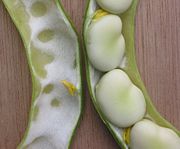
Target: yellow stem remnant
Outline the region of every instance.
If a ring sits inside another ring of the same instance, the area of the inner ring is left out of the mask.
[[[99,19],[104,16],[108,15],[109,13],[101,9],[100,9],[96,11],[93,18],[93,21],[95,21]]]
[[[130,137],[131,127],[127,128],[126,128],[123,134],[123,139],[125,142],[125,143],[129,145],[130,143]]]
[[[77,90],[77,88],[71,83],[65,80],[62,80],[61,83],[66,87],[69,92],[71,96],[75,96],[75,94]]]

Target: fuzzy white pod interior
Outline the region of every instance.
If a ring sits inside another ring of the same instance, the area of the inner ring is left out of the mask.
[[[35,79],[33,83],[40,83],[39,94],[33,99],[29,124],[24,138],[18,148],[39,149],[64,149],[68,148],[75,128],[79,119],[81,111],[81,82],[79,58],[79,48],[78,39],[71,25],[65,15],[58,1],[54,0],[13,0],[15,1],[8,0],[4,1],[16,25],[19,23],[17,27],[22,36],[23,40],[28,39],[24,42],[32,73]],[[61,84],[61,80],[65,80],[71,83],[76,89],[76,93],[73,97],[68,91],[68,90],[62,82]],[[23,26],[28,26],[26,32],[29,38],[25,38],[22,33]],[[26,14],[23,16],[28,16],[26,22],[22,22],[25,21],[19,13]],[[42,38],[41,34],[48,34],[51,38]],[[49,85],[53,87],[49,91],[45,91]],[[52,36],[49,35],[52,31]],[[15,10],[17,10],[17,14]]]

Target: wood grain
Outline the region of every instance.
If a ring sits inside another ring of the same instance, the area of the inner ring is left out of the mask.
[[[153,100],[157,108],[163,116],[180,129],[180,61],[179,63],[180,55],[180,0],[140,0],[139,6],[136,19],[136,38],[137,58],[138,64],[142,77]],[[21,139],[27,125],[28,116],[28,112],[30,108],[31,96],[31,79],[26,59],[23,45],[18,33],[1,1],[0,2],[0,149],[14,149]],[[71,148],[76,149],[116,149],[118,147],[108,131],[99,118],[95,111],[88,93],[87,86],[85,83],[84,87],[85,95],[85,108],[81,123],[75,136]],[[82,23],[85,6],[85,0],[63,0],[63,3],[80,33],[82,30]]]

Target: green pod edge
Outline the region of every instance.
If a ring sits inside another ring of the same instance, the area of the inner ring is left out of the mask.
[[[126,49],[125,53],[127,60],[127,65],[125,69],[121,69],[126,72],[134,84],[141,89],[145,97],[147,106],[147,112],[146,112],[150,118],[151,119],[156,123],[161,126],[169,128],[176,132],[179,137],[180,135],[180,131],[179,131],[170,123],[164,118],[162,117],[155,107],[142,80],[137,66],[135,48],[135,19],[139,2],[139,0],[133,0],[133,2],[131,6],[127,11],[120,15],[119,16],[121,17],[123,26],[122,33],[124,36],[126,43]],[[93,3],[94,0],[87,0],[87,3],[85,15],[86,19],[84,21],[83,40],[84,44],[84,53],[86,69],[86,73],[89,91],[95,108],[102,120],[105,124],[113,136],[116,141],[120,146],[122,149],[126,149],[127,148],[124,144],[124,143],[115,133],[111,127],[109,122],[106,119],[96,102],[95,96],[93,94],[93,89],[91,85],[90,70],[90,63],[88,59],[86,48],[86,33],[85,35],[86,29],[86,22],[88,18],[89,17],[93,17],[88,15],[88,10],[91,8],[90,3]]]
[[[82,54],[80,53],[84,52],[81,50],[80,43],[80,36],[79,36],[74,24],[65,10],[61,1],[62,0],[54,0],[57,6],[57,8],[63,12],[66,20],[69,22],[71,27],[76,35],[76,36],[78,40],[79,55],[79,59],[78,61],[80,65],[81,83],[81,87],[82,86],[80,91],[81,99],[81,108],[80,110],[81,112],[79,116],[78,121],[75,128],[73,130],[73,134],[72,132],[71,138],[68,145],[68,149],[70,149],[71,143],[72,145],[73,138],[75,135],[76,129],[79,127],[82,115],[84,109],[83,104],[84,106],[84,102],[83,97],[84,99],[83,88],[82,71],[83,69],[81,63],[82,65]],[[33,75],[32,67],[32,64],[30,60],[30,56],[28,54],[27,50],[25,50],[26,55],[27,59],[28,65],[30,72],[32,83],[32,94],[31,107],[29,113],[28,123],[27,127],[23,136],[23,138],[17,147],[17,149],[22,149],[22,146],[26,139],[29,131],[30,126],[31,117],[33,113],[33,109],[32,106],[38,93],[37,92],[38,83],[37,85],[36,80],[34,73]],[[21,37],[25,49],[28,49],[27,43],[29,43],[26,41],[30,40],[29,36],[24,32],[22,30],[26,31],[24,30],[28,29],[24,26],[19,26],[19,23],[22,23],[16,20],[16,17],[11,8],[9,7],[11,0],[2,0],[2,2],[4,5],[12,20],[17,30]],[[24,15],[23,13],[22,16]]]

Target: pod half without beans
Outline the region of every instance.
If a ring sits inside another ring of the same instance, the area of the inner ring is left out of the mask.
[[[85,53],[86,59],[86,65],[88,84],[94,105],[96,109],[103,121],[109,129],[117,142],[123,149],[180,149],[180,132],[160,115],[153,105],[139,74],[136,62],[135,55],[134,30],[134,22],[138,0],[112,0],[111,2],[108,0],[89,0],[86,12],[86,18],[84,24],[84,30],[83,34],[84,38],[84,42],[86,49]]]
[[[82,90],[81,79],[80,56],[78,38],[74,29],[66,15],[59,0],[3,0],[3,1],[21,36],[25,46],[33,83],[33,91],[31,108],[28,128],[22,141],[18,148],[21,149],[25,148],[28,149],[64,149],[69,148],[71,140],[80,117],[82,106]]]

